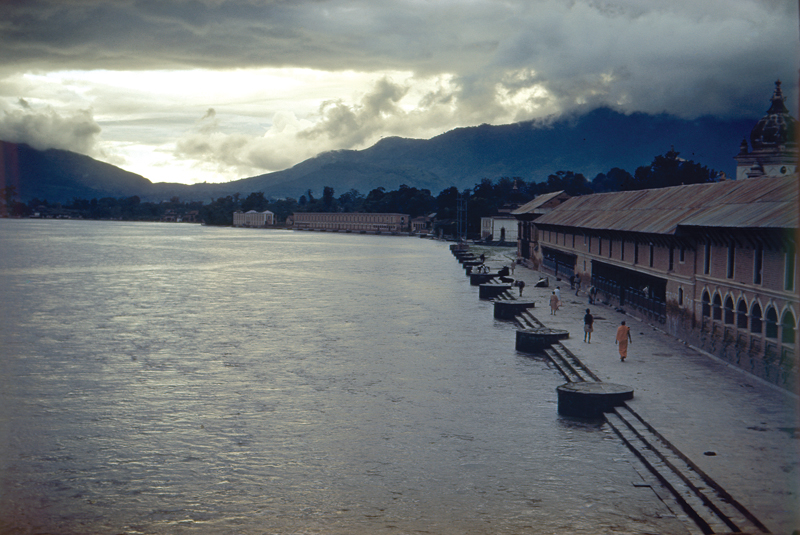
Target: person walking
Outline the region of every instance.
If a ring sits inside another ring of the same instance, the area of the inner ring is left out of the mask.
[[[584,317],[584,342],[591,343],[591,335],[593,331],[593,321],[594,319],[591,313],[589,308],[587,308],[586,313]]]
[[[617,330],[615,343],[617,344],[620,356],[620,359],[623,363],[627,357],[627,348],[628,344],[632,342],[630,331],[630,327],[626,326],[626,321],[622,321],[620,325]]]
[[[577,297],[581,288],[581,279],[580,274],[577,274],[575,278],[576,290],[575,296],[576,295]]]
[[[525,284],[526,283],[522,280],[519,280],[515,282],[519,289],[519,295],[522,296],[523,291]]]
[[[551,315],[556,315],[556,313],[559,307],[559,300],[555,290],[554,290],[551,296],[550,301]]]
[[[560,293],[560,286],[557,286],[554,292],[556,295],[559,301],[561,300]]]

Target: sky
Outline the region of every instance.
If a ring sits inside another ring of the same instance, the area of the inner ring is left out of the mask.
[[[223,182],[285,169],[324,151],[367,148],[384,137],[397,136],[426,139],[458,127],[536,120],[544,122],[604,106],[626,113],[666,113],[689,119],[710,115],[722,118],[761,117],[767,110],[775,81],[780,78],[789,109],[797,117],[799,28],[797,0],[132,0],[1,0],[0,15],[0,139],[44,149],[57,148],[82,153],[139,174],[155,182]]]

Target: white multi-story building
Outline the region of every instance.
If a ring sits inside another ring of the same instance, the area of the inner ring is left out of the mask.
[[[247,212],[236,211],[233,215],[233,226],[238,227],[252,227],[261,228],[274,225],[274,213],[270,211],[257,212],[256,210],[251,210]]]

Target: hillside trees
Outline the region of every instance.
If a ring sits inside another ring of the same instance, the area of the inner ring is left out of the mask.
[[[351,189],[339,197],[338,202],[343,212],[357,212],[362,210],[365,198],[357,189]]]
[[[13,216],[17,217],[26,215],[27,207],[15,199],[18,196],[16,186],[12,185],[8,185],[0,190],[0,216],[4,217]]]
[[[263,192],[253,192],[248,195],[248,197],[243,200],[241,204],[241,210],[245,212],[252,210],[260,212],[268,210],[269,201],[265,197]]]
[[[591,187],[595,193],[622,191],[631,188],[634,179],[632,175],[625,170],[615,167],[608,171],[608,173],[600,173],[592,180]]]
[[[238,193],[232,196],[221,197],[207,205],[203,205],[200,211],[200,220],[209,225],[217,225],[221,226],[232,225],[233,221],[233,212],[240,210],[239,195]]]
[[[656,156],[650,165],[637,168],[634,174],[634,179],[631,184],[623,188],[632,190],[660,188],[688,184],[694,184],[714,182],[717,173],[698,163],[680,158],[678,153],[673,148],[663,155]]]

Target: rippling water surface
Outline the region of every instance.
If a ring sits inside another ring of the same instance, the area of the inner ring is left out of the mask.
[[[409,238],[215,228],[189,225],[66,221],[0,220],[0,344],[0,533],[406,533],[467,534],[658,532],[660,518],[670,515],[650,490],[632,486],[639,479],[624,448],[605,427],[557,417],[555,388],[564,381],[544,360],[515,353],[513,326],[493,320],[491,303],[482,302],[444,243]]]

